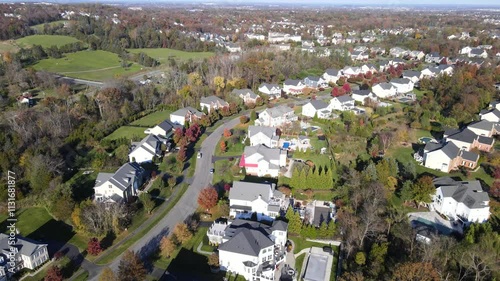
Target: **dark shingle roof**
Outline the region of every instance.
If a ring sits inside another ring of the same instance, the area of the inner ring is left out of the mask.
[[[451,142],[449,142],[443,146],[441,150],[451,159],[456,158],[460,150],[456,145]]]
[[[352,91],[353,96],[354,94],[362,96],[368,96],[372,93],[371,92],[370,90],[356,90]]]
[[[482,144],[493,145],[494,141],[494,139],[490,137],[482,136],[478,136],[478,142]]]
[[[320,100],[311,100],[309,103],[317,110],[323,109],[328,107],[328,104]]]
[[[447,139],[450,139],[464,142],[469,143],[473,143],[477,136],[475,133],[468,129],[464,129],[464,130],[458,133],[448,136]]]
[[[496,123],[485,120],[480,120],[482,121],[479,121],[469,124],[467,127],[475,128],[485,130],[491,130],[494,126],[495,124]]]
[[[346,103],[344,102],[354,101],[351,96],[347,95],[341,95],[343,96],[334,97],[341,103]]]
[[[484,192],[479,181],[456,181],[448,177],[444,178],[436,178],[433,182],[436,187],[441,188],[444,197],[452,197],[455,201],[460,202],[464,204],[471,209],[480,208],[486,207],[485,203],[489,202],[489,198],[488,193]]]
[[[246,255],[254,256],[258,256],[261,250],[261,249],[272,246],[274,245],[273,241],[263,233],[261,231],[254,229],[250,229],[242,228],[237,230],[235,235],[231,239],[224,243],[219,246],[219,250],[233,252]]]
[[[466,160],[468,161],[477,162],[479,159],[479,155],[473,152],[471,152],[463,150],[462,152],[461,150],[461,157]]]
[[[330,68],[328,69],[326,69],[325,73],[331,76],[337,76],[339,74],[339,70]]]

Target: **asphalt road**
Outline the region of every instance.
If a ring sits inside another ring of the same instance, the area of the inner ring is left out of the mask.
[[[162,237],[169,234],[170,230],[179,222],[186,220],[197,208],[197,202],[198,193],[205,187],[211,184],[212,180],[212,176],[209,171],[213,168],[212,159],[214,155],[215,149],[223,133],[226,128],[231,129],[241,122],[238,117],[222,124],[204,140],[201,146],[202,158],[197,160],[194,178],[192,183],[172,210],[154,227],[144,236],[128,249],[140,254],[142,259],[144,259],[156,250]],[[121,255],[108,266],[117,273]],[[88,280],[98,280],[98,274],[90,276]]]

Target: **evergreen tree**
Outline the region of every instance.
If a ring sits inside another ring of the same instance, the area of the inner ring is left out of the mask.
[[[320,226],[318,236],[321,238],[332,238],[330,237],[329,237],[328,226],[325,221],[323,221]]]

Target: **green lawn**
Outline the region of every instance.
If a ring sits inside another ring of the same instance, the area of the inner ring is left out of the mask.
[[[130,125],[141,126],[149,127],[153,127],[157,125],[166,119],[169,119],[171,111],[167,110],[162,110],[164,111],[157,111],[147,115],[131,123],[130,124]]]
[[[134,53],[138,53],[142,52],[164,64],[167,63],[169,58],[173,58],[177,60],[186,60],[191,59],[196,60],[200,60],[214,56],[214,52],[189,52],[171,49],[165,48],[148,48],[144,49],[128,49],[129,52]]]
[[[301,273],[303,265],[303,264],[306,254],[304,254],[306,253],[302,254],[297,257],[295,262],[296,276],[298,276],[299,280],[303,280],[301,278]]]
[[[20,47],[26,48],[35,45],[41,45],[44,49],[55,45],[59,47],[68,44],[72,43],[79,42],[79,40],[73,37],[68,36],[56,35],[32,35],[30,36],[24,37],[16,40],[15,43]]]
[[[27,236],[34,232],[45,224],[49,222],[52,218],[48,212],[44,208],[38,207],[32,207],[34,208],[24,209],[20,210],[16,213],[18,221],[16,225],[20,232],[21,236]],[[2,222],[2,232],[5,232],[4,225],[8,222]]]
[[[126,126],[122,126],[109,135],[104,138],[104,139],[113,140],[124,138],[135,140],[144,138],[147,135],[144,133],[145,129],[144,127]]]
[[[235,165],[238,165],[239,161],[238,159],[234,159],[233,161],[230,161],[226,159],[222,160],[219,160],[214,163],[214,166],[215,172],[213,176],[213,183],[216,184],[222,182],[227,183],[231,183],[236,180],[240,180],[245,177],[243,176],[245,175],[233,175],[232,167]]]
[[[54,26],[60,24],[64,24],[68,22],[67,20],[61,20],[52,22],[49,23],[44,23],[32,26],[31,25],[31,29],[32,29],[38,32],[43,32],[43,27],[44,29],[45,24],[48,24],[50,26]]]
[[[77,78],[98,81],[103,81],[122,76],[133,74],[139,72],[142,68],[140,65],[133,63],[127,68],[123,68],[121,65],[121,60],[118,55],[110,52],[100,50],[94,51],[90,51],[89,50],[66,54],[63,58],[55,59],[51,58],[42,60],[33,66],[37,70],[43,70]]]

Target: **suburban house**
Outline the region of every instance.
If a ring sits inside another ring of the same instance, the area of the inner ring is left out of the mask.
[[[428,54],[425,56],[425,62],[428,63],[434,63],[438,64],[442,61],[443,57],[437,52],[433,52]]]
[[[421,59],[425,58],[425,53],[422,51],[421,51],[416,50],[412,51],[407,55],[410,59],[415,60],[423,60]]]
[[[257,98],[259,98],[259,96],[249,89],[234,89],[232,92],[233,95],[242,99],[245,104],[251,103],[255,104],[257,102]]]
[[[441,171],[447,173],[453,170],[457,169],[461,166],[473,169],[477,166],[477,163],[479,159],[479,155],[477,154],[458,147],[451,141],[444,144],[431,142],[427,143],[424,149],[424,154],[423,159],[425,167]]]
[[[355,102],[353,98],[348,95],[341,95],[343,96],[333,97],[330,101],[330,102],[329,106],[330,110],[336,110],[343,111],[352,110],[354,107]]]
[[[267,95],[271,99],[279,98],[281,95],[282,88],[277,84],[262,83],[257,90],[263,94]]]
[[[162,141],[167,140],[172,136],[176,128],[180,127],[180,125],[174,123],[167,119],[163,121],[159,124],[152,128],[149,128],[145,130],[145,134],[150,134],[156,136],[162,140]]]
[[[496,108],[495,108],[491,110],[484,110],[479,113],[481,120],[485,120],[488,121],[498,123],[500,122],[500,110],[499,110]]]
[[[373,73],[371,74],[378,72],[378,70],[375,65],[371,64],[365,64],[361,66],[361,71],[363,74],[367,74],[369,72]]]
[[[398,94],[402,94],[407,93],[413,91],[414,88],[414,84],[410,79],[406,78],[395,78],[390,81],[390,82],[396,89],[396,93]]]
[[[369,55],[366,53],[362,51],[352,51],[350,55],[351,59],[357,61],[355,60],[359,61],[368,60]]]
[[[274,148],[278,146],[279,140],[279,136],[275,133],[277,133],[277,128],[273,127],[255,126],[252,125],[248,127],[248,137],[250,141],[250,146],[256,146],[261,144],[266,146],[270,148]]]
[[[214,222],[207,232],[208,239],[211,244],[218,245],[219,262],[221,270],[238,274],[248,280],[274,281],[277,268],[284,262],[286,253],[285,248],[288,224],[280,220],[274,220],[272,223],[266,224],[259,222],[238,219],[227,223],[221,222]]]
[[[450,218],[461,221],[466,225],[473,223],[482,223],[487,221],[490,215],[489,198],[488,193],[483,190],[480,181],[456,181],[449,177],[443,177],[439,178],[435,178],[433,182],[436,187],[436,191],[433,198],[430,208]]]
[[[296,80],[288,79],[283,82],[283,90],[285,93],[294,95],[301,94],[304,88],[306,87],[301,80]]]
[[[458,147],[467,151],[470,151],[474,149],[477,149],[481,151],[490,152],[494,144],[494,139],[488,136],[483,135],[479,135],[467,127],[460,131],[453,130],[451,131],[449,130],[445,131],[444,135],[445,141],[452,142]]]
[[[398,58],[403,57],[409,54],[410,52],[407,50],[403,49],[399,47],[394,47],[389,50],[389,55],[393,57]]]
[[[363,104],[365,104],[365,102],[367,98],[370,99],[375,102],[377,101],[377,97],[369,90],[353,90],[352,93],[351,98],[355,101],[357,101]]]
[[[225,42],[225,46],[226,50],[230,52],[231,53],[240,52],[242,51],[241,47],[237,44],[230,42],[226,43]]]
[[[279,105],[279,106],[268,108],[263,111],[259,114],[259,118],[255,121],[255,125],[260,126],[280,127],[284,125],[298,120],[298,118],[295,114],[293,108],[283,105]]]
[[[196,109],[191,107],[187,107],[180,109],[170,114],[170,120],[175,124],[176,124],[184,126],[186,122],[190,123],[196,120],[199,120],[204,114]]]
[[[145,172],[143,168],[138,163],[126,163],[119,168],[115,173],[99,173],[97,177],[94,189],[94,200],[98,202],[115,203],[130,201],[136,195],[139,188],[143,183]]]
[[[322,88],[328,85],[328,84],[323,78],[314,76],[309,76],[303,79],[303,84],[307,87],[318,89],[316,88]]]
[[[466,54],[471,58],[487,58],[488,56],[488,55],[485,49],[479,48],[473,48],[467,53]]]
[[[133,142],[130,149],[129,155],[129,162],[135,162],[139,163],[152,162],[155,157],[161,157],[161,146],[162,142],[159,138],[154,135],[150,134],[144,138],[139,142]]]
[[[49,260],[49,256],[47,248],[48,244],[44,244],[18,235],[15,236],[15,240],[9,240],[10,236],[0,232],[0,279],[5,278],[10,281],[9,277],[14,273],[24,269],[34,270]],[[12,261],[15,265],[11,263]]]
[[[426,68],[421,71],[422,77],[420,78],[433,78],[438,76],[439,75],[447,75],[449,76],[453,74],[453,67],[450,65],[438,65],[440,66],[430,67]]]
[[[372,91],[377,97],[382,98],[388,98],[396,95],[397,94],[397,90],[395,86],[394,85],[390,83],[384,82],[385,83],[380,83],[375,85],[372,87]]]
[[[229,105],[227,102],[220,98],[216,96],[212,95],[213,96],[203,97],[200,100],[200,106],[202,110],[206,108],[210,114],[211,110],[216,110],[220,109],[224,107],[228,107]]]
[[[343,75],[347,77],[352,77],[356,76],[360,74],[362,74],[361,69],[362,68],[358,67],[347,66],[342,69],[342,71]]]
[[[287,154],[287,150],[282,150],[278,148],[269,148],[263,145],[258,145],[256,146],[246,146],[243,154],[240,160],[239,166],[242,168],[245,168],[246,174],[251,175],[255,175],[260,177],[267,176],[274,177],[278,177],[280,170],[280,168],[286,166]]]
[[[304,216],[304,219],[307,223],[316,227],[320,227],[322,223],[328,224],[333,218],[335,212],[333,203],[329,202],[315,200],[310,203],[306,205]]]
[[[480,136],[485,136],[490,137],[496,135],[500,132],[500,125],[495,122],[491,122],[487,120],[479,120],[481,121],[474,122],[467,125],[467,128],[472,131],[476,134]]]
[[[318,118],[323,119],[327,119],[331,117],[331,109],[330,109],[328,104],[322,101],[318,100],[312,100],[305,104],[302,108],[302,115],[305,116],[310,117],[312,118],[316,116]]]
[[[414,84],[418,82],[421,78],[422,77],[422,73],[420,71],[408,70],[404,70],[402,74],[402,78],[410,79]]]
[[[283,193],[275,189],[277,187],[272,183],[254,183],[238,181],[234,181],[229,193],[230,217],[236,217],[241,213],[258,213],[272,218],[280,216],[288,207],[288,202]]]
[[[340,70],[328,68],[322,76],[324,80],[328,83],[337,83],[337,82],[342,76],[342,74]]]

